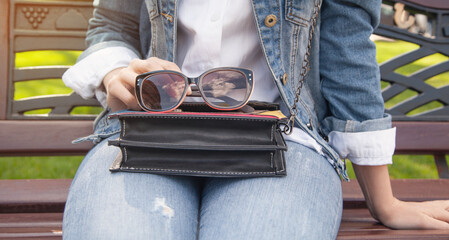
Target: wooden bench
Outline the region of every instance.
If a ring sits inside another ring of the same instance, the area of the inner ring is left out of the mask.
[[[91,133],[93,116],[70,114],[75,106],[99,106],[95,100],[83,100],[75,94],[42,96],[18,100],[14,99],[14,85],[23,81],[59,78],[68,66],[21,68],[15,68],[15,57],[18,52],[41,50],[83,50],[87,21],[92,15],[91,0],[52,0],[44,1],[22,0],[5,0],[0,2],[0,86],[0,156],[75,155],[84,155],[92,145],[88,143],[73,145],[71,140]],[[424,0],[390,1],[384,0],[382,23],[376,33],[386,37],[399,39],[418,44],[420,48],[385,62],[381,65],[382,79],[390,85],[382,91],[386,102],[408,89],[417,92],[416,96],[387,110],[393,115],[397,134],[396,154],[425,154],[434,156],[440,179],[406,179],[392,180],[393,192],[399,199],[415,201],[449,199],[449,172],[445,157],[449,152],[449,86],[435,88],[424,81],[435,75],[449,71],[449,61],[425,68],[408,76],[398,74],[395,70],[409,63],[434,53],[440,53],[449,57],[449,5],[443,0]],[[0,180],[0,239],[61,239],[62,229],[62,214],[71,179],[35,179],[31,180]],[[360,189],[356,181],[343,184],[344,207],[343,218],[338,239],[449,239],[449,231],[438,230],[391,230],[378,223],[370,216]],[[408,20],[407,15],[418,17],[419,14],[426,16],[433,28],[417,30],[414,21]],[[417,115],[406,115],[412,110],[433,101],[440,103],[435,110]],[[42,108],[51,108],[47,115],[24,114],[25,112]]]

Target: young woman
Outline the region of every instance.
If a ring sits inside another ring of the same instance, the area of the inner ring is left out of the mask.
[[[110,0],[94,1],[95,10],[87,36],[88,47],[79,60],[63,77],[64,82],[85,98],[96,97],[107,110],[95,122],[95,133],[86,138],[97,143],[83,161],[72,184],[64,214],[63,239],[336,239],[343,209],[340,177],[347,178],[341,157],[351,160],[373,216],[387,226],[400,229],[411,228],[434,228],[449,229],[449,201],[414,203],[400,201],[392,195],[387,166],[391,161],[394,149],[395,129],[391,127],[391,117],[384,113],[384,106],[380,91],[380,78],[375,56],[375,45],[368,39],[379,22],[381,1],[320,0],[278,1],[207,1],[191,0],[169,1],[134,0],[130,1]],[[295,127],[292,134],[286,137],[288,148],[286,155],[288,176],[280,178],[204,178],[131,173],[110,173],[108,169],[118,152],[118,148],[106,145],[108,139],[117,138],[120,127],[117,121],[106,118],[109,113],[125,109],[140,110],[133,90],[137,74],[158,70],[175,70],[193,78],[214,67],[246,67],[255,72],[255,88],[251,100],[281,103],[286,116],[295,115]],[[310,69],[304,80],[296,112],[293,108],[295,96],[308,61]]]

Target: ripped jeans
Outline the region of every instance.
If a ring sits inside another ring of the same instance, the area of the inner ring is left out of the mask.
[[[118,121],[104,116],[96,122],[95,134],[87,138],[98,143],[86,156],[79,168],[71,186],[65,209],[63,223],[63,238],[67,240],[74,239],[93,239],[97,240],[130,239],[136,240],[143,239],[171,240],[202,239],[218,240],[223,239],[271,239],[335,239],[339,228],[342,211],[342,196],[340,179],[335,171],[324,157],[314,151],[299,144],[287,141],[288,147],[286,158],[288,175],[284,177],[242,178],[209,178],[157,175],[141,173],[112,173],[108,170],[120,150],[116,147],[107,145],[107,140],[117,138],[120,127]]]

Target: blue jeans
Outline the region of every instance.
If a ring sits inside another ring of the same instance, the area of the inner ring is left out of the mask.
[[[120,151],[117,147],[107,145],[107,138],[96,145],[87,155],[80,166],[72,184],[64,213],[63,228],[64,239],[93,239],[97,240],[126,239],[211,239],[215,240],[224,239],[335,239],[339,228],[342,211],[342,196],[340,179],[335,171],[324,157],[312,150],[296,143],[288,142],[288,150],[286,154],[286,160],[288,175],[284,177],[242,178],[207,178],[157,175],[141,173],[112,173],[108,170],[112,162]],[[108,139],[119,137],[116,133]]]

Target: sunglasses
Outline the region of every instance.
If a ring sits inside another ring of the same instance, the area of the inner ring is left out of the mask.
[[[176,109],[184,100],[187,94],[190,85],[193,93],[188,97],[202,97],[206,103],[212,108],[219,110],[235,110],[241,108],[246,105],[249,100],[253,90],[254,84],[254,75],[252,71],[248,69],[240,68],[222,67],[224,68],[215,68],[207,71],[195,78],[190,78],[178,72],[167,70],[154,71],[138,75],[136,78],[135,92],[139,105],[143,110],[153,112],[167,112]]]

